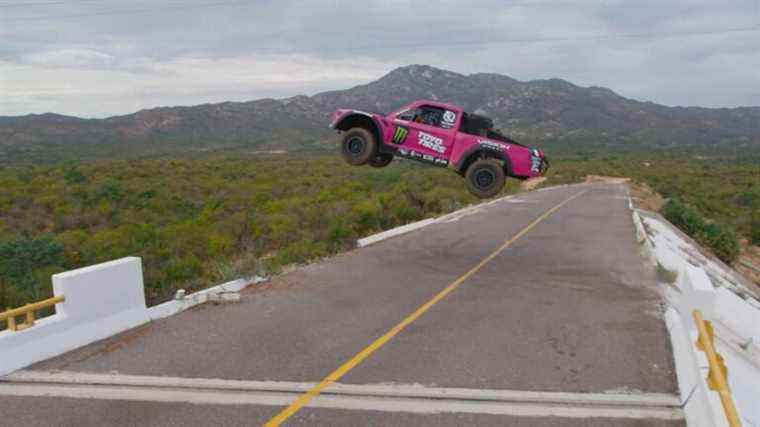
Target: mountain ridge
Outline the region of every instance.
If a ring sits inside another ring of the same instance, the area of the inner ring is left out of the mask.
[[[331,110],[344,107],[388,113],[417,98],[453,102],[468,110],[491,116],[498,127],[514,137],[538,144],[548,141],[573,143],[593,141],[609,145],[641,144],[664,146],[722,145],[729,144],[735,148],[760,145],[760,107],[717,108],[669,106],[626,98],[607,88],[595,86],[582,87],[558,78],[521,81],[505,75],[493,73],[462,74],[425,65],[414,64],[394,69],[377,80],[347,89],[326,91],[311,96],[301,95],[281,99],[265,98],[248,101],[212,103],[192,106],[158,107],[100,119],[89,119],[50,113],[0,117],[0,159],[29,158],[44,159],[46,153],[79,157],[98,157],[108,153],[116,155],[126,150],[144,154],[216,148],[303,149],[326,147],[325,141],[331,133],[326,127]]]

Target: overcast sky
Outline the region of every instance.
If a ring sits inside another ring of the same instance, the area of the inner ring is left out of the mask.
[[[522,80],[558,77],[583,86],[606,86],[627,97],[673,105],[725,106],[760,105],[760,0],[584,0],[422,1],[378,0],[374,1],[206,0],[0,0],[0,115],[54,112],[93,118],[126,113],[149,107],[313,94],[323,90],[346,88],[376,79],[396,67],[418,62],[462,73],[497,72]]]

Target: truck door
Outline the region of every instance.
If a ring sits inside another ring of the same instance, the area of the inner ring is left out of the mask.
[[[423,105],[414,109],[399,113],[394,120],[394,132],[391,140],[392,144],[397,145],[399,155],[408,157],[442,166],[446,166],[453,147],[455,130],[458,117],[456,112],[444,109],[436,106]]]

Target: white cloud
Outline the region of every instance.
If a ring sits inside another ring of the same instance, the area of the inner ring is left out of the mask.
[[[614,35],[720,30],[755,25],[760,17],[757,0],[644,0],[633,2],[622,0],[490,0],[423,2],[404,0],[383,1],[335,0],[315,2],[288,0],[259,0],[255,2],[230,2],[209,7],[209,0],[174,2],[101,0],[97,2],[71,2],[61,6],[15,7],[0,9],[0,115],[50,111],[91,116],[125,113],[155,106],[292,96],[366,83],[399,65],[425,63],[463,73],[498,72],[523,80],[557,77],[579,84],[606,86],[626,96],[673,105],[731,106],[760,103],[760,32],[752,32],[669,37],[609,38]]]
[[[262,97],[282,97],[303,93],[312,94],[318,91],[362,83],[378,78],[389,70],[389,64],[368,58],[357,58],[357,61],[321,59],[304,55],[250,55],[233,58],[205,58],[183,57],[162,61],[152,61],[148,58],[135,58],[128,61],[121,60],[123,67],[82,67],[81,55],[41,55],[33,61],[29,60],[22,64],[0,61],[0,74],[4,77],[1,84],[5,99],[0,104],[0,115],[17,114],[19,108],[37,112],[52,111],[89,117],[128,113],[139,109],[165,105],[190,105],[208,102],[245,101]]]
[[[21,63],[47,68],[82,68],[87,69],[108,68],[113,66],[115,62],[115,58],[111,55],[90,49],[82,49],[73,48],[66,49],[37,52],[22,56]]]

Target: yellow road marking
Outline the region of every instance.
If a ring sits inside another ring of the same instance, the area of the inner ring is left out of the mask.
[[[506,240],[504,243],[467,272],[462,275],[400,322],[383,335],[355,355],[327,376],[310,390],[300,396],[265,424],[265,427],[272,427],[279,426],[298,411],[327,387],[337,381],[352,369],[367,358],[410,324],[421,316],[434,305],[460,286],[464,281],[474,274],[501,252],[567,203],[585,193],[587,189],[574,195],[548,210],[510,239]]]

